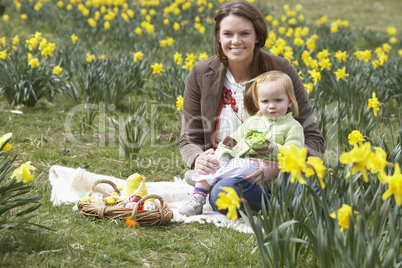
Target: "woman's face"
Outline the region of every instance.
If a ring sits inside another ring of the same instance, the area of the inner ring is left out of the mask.
[[[223,51],[227,57],[229,64],[242,64],[246,66],[252,62],[255,45],[258,41],[257,40],[256,33],[252,22],[247,19],[246,18],[234,15],[229,15],[222,20],[220,24],[220,28],[219,41],[221,45]]]

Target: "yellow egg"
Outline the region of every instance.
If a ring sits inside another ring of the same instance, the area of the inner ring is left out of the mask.
[[[110,205],[112,205],[116,203],[116,201],[114,197],[113,196],[109,196],[105,198],[105,202]]]

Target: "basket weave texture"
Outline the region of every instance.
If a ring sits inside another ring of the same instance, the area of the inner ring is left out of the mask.
[[[154,194],[148,194],[140,199],[134,208],[135,209],[126,208],[120,205],[107,205],[101,206],[87,202],[78,202],[77,206],[80,212],[85,215],[88,216],[96,217],[101,219],[106,218],[121,219],[125,219],[130,216],[134,220],[139,224],[152,225],[159,225],[168,223],[173,217],[173,213],[171,209],[165,207],[165,203],[162,197],[158,195]],[[155,210],[143,210],[137,211],[137,208],[141,206],[145,201],[152,198],[158,199],[160,202],[160,206]],[[114,190],[118,193],[120,192],[117,187],[112,181],[106,180],[99,180],[94,183],[90,192],[88,195],[90,196],[94,193],[94,189],[98,184],[102,183],[106,183],[112,186]]]

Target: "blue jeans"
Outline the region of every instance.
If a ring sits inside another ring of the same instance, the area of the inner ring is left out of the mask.
[[[218,209],[215,203],[218,198],[218,194],[221,192],[226,192],[223,190],[219,187],[231,187],[236,191],[238,195],[246,199],[252,211],[257,211],[257,212],[261,210],[262,198],[263,189],[256,183],[254,183],[246,179],[236,177],[232,178],[226,178],[216,183],[213,187],[210,192],[209,198],[209,202],[214,211],[225,214],[228,212],[225,210],[218,210]],[[268,188],[265,184],[264,190],[268,198],[270,193]],[[239,193],[239,186],[241,186],[242,194]],[[268,202],[268,200],[265,201]]]
[[[218,210],[218,209],[215,203],[218,198],[218,194],[221,192],[226,192],[219,187],[230,187],[234,189],[240,197],[241,196],[248,201],[247,202],[252,210],[256,212],[260,211],[262,207],[262,203],[263,191],[266,204],[266,208],[271,195],[269,188],[265,185],[263,189],[261,188],[259,184],[250,181],[239,177],[235,177],[233,178],[227,178],[220,181],[216,183],[213,187],[210,192],[209,198],[209,202],[214,211],[225,214],[228,212],[225,210]],[[282,195],[285,196],[287,187],[289,187],[292,185],[289,181],[290,175],[289,173],[285,173],[283,182]],[[303,185],[298,184],[296,190],[294,194],[294,198],[296,201],[294,204],[295,206],[297,202],[298,194],[299,196]],[[316,183],[313,188],[319,193],[319,188]],[[242,194],[239,193],[239,186],[241,186]]]

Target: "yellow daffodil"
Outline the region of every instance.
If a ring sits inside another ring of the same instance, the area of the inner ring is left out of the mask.
[[[350,145],[353,145],[357,144],[362,145],[363,141],[365,140],[363,135],[357,130],[353,130],[348,136],[348,140]]]
[[[151,66],[153,70],[152,74],[157,74],[162,75],[162,72],[166,72],[165,71],[163,68],[163,64],[156,63],[152,65]]]
[[[328,58],[322,60],[319,62],[320,68],[321,66],[321,71],[325,69],[327,69],[329,72],[331,69],[332,63],[330,63],[330,59]]]
[[[401,56],[402,58],[402,49],[399,49],[398,52],[399,56]]]
[[[8,56],[7,52],[7,48],[6,50],[0,51],[0,59],[2,60],[6,60],[7,56]]]
[[[183,107],[183,97],[179,96],[177,97],[176,106],[178,111],[180,111]]]
[[[0,138],[0,149],[4,144],[4,143],[12,137],[12,133],[8,133],[6,134],[1,137]],[[8,143],[3,147],[3,152],[7,152],[8,151],[12,148],[12,145]]]
[[[388,187],[388,189],[383,193],[382,198],[384,200],[388,199],[391,195],[394,195],[394,198],[396,203],[400,208],[402,205],[402,176],[400,167],[398,162],[396,163],[395,164],[395,168],[393,176],[386,176],[384,180]]]
[[[86,56],[86,61],[89,63],[93,61],[96,61],[96,59],[95,55],[87,53]]]
[[[340,51],[340,50],[336,52],[335,57],[339,62],[343,61],[346,62],[347,56],[347,51]]]
[[[283,165],[279,167],[283,172],[290,173],[291,175],[290,179],[291,183],[294,183],[297,177],[299,183],[304,184],[307,182],[302,178],[302,173],[306,171],[306,163],[307,149],[304,147],[299,149],[291,143],[290,149],[283,147],[279,147],[280,154],[278,154],[278,159],[280,159]]]
[[[142,33],[142,29],[140,27],[136,27],[136,29],[134,31],[136,35],[140,35],[141,37]]]
[[[89,25],[93,28],[97,26],[97,23],[94,18],[89,18],[87,21]]]
[[[58,64],[57,66],[55,66],[52,72],[52,74],[59,75],[60,75],[63,70]]]
[[[1,17],[4,19],[2,20],[6,22],[9,21],[9,15],[5,14]]]
[[[133,61],[136,62],[142,59],[144,55],[142,51],[139,51],[135,53],[133,57]]]
[[[396,35],[397,31],[398,30],[394,27],[388,27],[387,29],[387,33],[390,35]]]
[[[309,70],[308,72],[313,80],[315,86],[317,84],[318,80],[321,80],[321,73],[316,71],[315,69],[313,70]]]
[[[33,68],[40,66],[40,62],[39,62],[38,58],[31,58],[33,59],[29,60],[28,65],[32,66],[30,67]]]
[[[349,170],[346,176],[347,179],[350,175],[354,175],[358,170],[362,175],[365,182],[369,181],[368,177],[366,173],[366,169],[370,169],[371,165],[371,159],[374,153],[371,150],[371,143],[365,143],[361,146],[357,146],[356,143],[353,148],[350,152],[344,152],[339,158],[340,163],[349,165]]]
[[[306,91],[308,94],[312,92],[314,88],[314,87],[313,83],[309,83],[307,84],[303,84],[306,90]]]
[[[386,153],[382,148],[378,147],[374,147],[375,151],[375,154],[373,154],[370,165],[370,170],[372,174],[377,174],[378,172],[378,178],[380,182],[384,182],[386,177],[385,169],[388,163],[386,157],[387,159],[387,155]]]
[[[191,70],[193,66],[194,63],[190,61],[186,61],[184,65],[183,64],[182,69],[184,69]]]
[[[173,29],[176,31],[180,30],[180,24],[176,22],[173,24]]]
[[[337,68],[339,69],[333,73],[337,74],[336,75],[336,79],[338,82],[341,78],[342,79],[345,81],[347,80],[344,78],[350,75],[346,73],[345,68],[347,67],[343,67],[342,69]]]
[[[330,218],[331,217],[335,219],[338,219],[338,223],[341,228],[340,227],[340,231],[341,233],[344,229],[348,229],[349,227],[349,220],[352,213],[353,212],[353,215],[358,215],[358,213],[357,211],[352,211],[352,207],[346,204],[343,204],[341,208],[340,208],[336,211],[330,214]],[[356,221],[358,218],[358,216],[356,216]]]
[[[199,62],[200,61],[204,60],[208,58],[208,56],[206,52],[204,52],[200,54],[198,58]]]
[[[31,181],[34,177],[30,172],[32,170],[36,170],[36,169],[33,165],[32,166],[30,161],[24,162],[21,166],[14,170],[11,176],[11,178],[17,178],[15,179],[19,182],[23,181],[24,185],[25,184]]]
[[[103,26],[105,26],[103,27],[107,30],[110,30],[110,22],[109,21],[105,21]]]
[[[319,180],[320,185],[323,190],[325,188],[325,184],[322,179],[324,174],[325,173],[327,169],[324,165],[322,160],[320,158],[311,156],[307,158],[306,165],[307,163],[305,174],[306,177],[309,178],[313,175],[316,174],[316,175]]]
[[[183,61],[182,56],[179,52],[176,51],[174,55],[173,56],[173,57],[175,64],[180,65],[181,65]]]
[[[20,16],[21,20],[27,20],[28,18],[29,17],[25,14],[21,14]]]
[[[373,112],[376,117],[377,115],[377,111],[379,111],[380,110],[379,105],[380,107],[380,103],[376,97],[376,95],[373,91],[372,96],[372,98],[368,100],[368,109],[373,108]]]
[[[19,44],[20,42],[19,36],[17,35],[16,34],[12,40],[12,44]]]
[[[227,214],[226,215],[227,217],[234,221],[238,218],[237,209],[240,208],[240,199],[237,193],[233,188],[229,187],[221,187],[219,188],[223,190],[227,193],[222,192],[218,194],[218,198],[216,201],[216,205],[219,210],[228,210]]]
[[[72,41],[72,42],[74,46],[79,39],[78,36],[77,36],[74,34],[73,33],[70,37]]]

